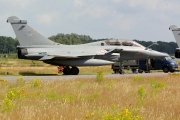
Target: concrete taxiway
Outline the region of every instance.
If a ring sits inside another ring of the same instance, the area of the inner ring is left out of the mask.
[[[37,78],[41,79],[42,80],[68,80],[66,79],[71,80],[82,78],[96,78],[96,75],[95,74],[91,75],[87,74],[88,75],[44,75],[28,76],[0,76],[0,78],[7,80],[18,80],[16,79],[22,77],[26,80],[31,80]],[[132,76],[132,77],[136,75],[146,77],[150,76],[149,77],[153,76],[151,77],[156,76],[167,76],[170,74],[161,72],[157,72],[155,73],[150,73],[134,74],[122,74],[124,75],[120,74],[105,74],[106,78],[117,78],[128,77]]]

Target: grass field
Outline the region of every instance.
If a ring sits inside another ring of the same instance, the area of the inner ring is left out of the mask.
[[[125,77],[121,79],[112,79],[110,78],[106,79],[102,72],[98,73],[96,78],[92,79],[72,79],[64,81],[60,80],[47,81],[38,79],[34,79],[30,81],[26,81],[21,77],[14,81],[7,81],[0,78],[0,119],[5,120],[9,119],[12,120],[33,120],[31,119],[47,120],[51,119],[52,120],[87,120],[85,119],[93,120],[139,120],[143,119],[148,120],[176,120],[180,119],[180,89],[179,74],[172,74],[167,77],[159,76],[161,77],[141,77],[136,75],[133,77]]]
[[[137,75],[133,77],[122,77],[121,79],[115,78],[106,78],[104,74],[112,73],[111,66],[87,67],[79,67],[80,71],[80,74],[97,74],[96,78],[71,79],[63,81],[58,79],[49,81],[41,80],[38,78],[30,80],[24,80],[23,75],[41,75],[58,74],[57,67],[46,64],[40,61],[32,61],[2,58],[4,59],[0,59],[0,75],[22,75],[17,80],[9,81],[0,78],[0,120],[30,120],[34,119],[45,120],[87,120],[85,119],[94,120],[142,120],[140,119],[149,120],[180,120],[180,74],[169,74],[168,77],[161,76],[157,77],[141,77]]]
[[[51,75],[55,74],[54,75],[58,74],[60,75],[64,73],[58,73],[58,70],[56,66],[47,66],[41,67],[41,66],[39,67],[0,67],[0,75],[17,75],[15,76],[20,75],[24,76],[33,75]],[[113,73],[113,69],[112,71],[111,66],[97,66],[95,67],[79,67],[80,73],[78,74],[97,74],[98,71],[100,71],[106,74],[109,73]]]

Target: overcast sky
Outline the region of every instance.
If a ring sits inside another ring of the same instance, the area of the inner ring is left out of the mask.
[[[9,23],[6,23],[7,18],[10,16],[16,16],[23,20],[27,20],[29,25],[44,35],[44,36],[49,37],[58,33],[63,33],[67,34],[72,33],[76,33],[82,35],[88,35],[94,39],[108,38],[125,39],[136,39],[146,41],[167,41],[165,42],[175,41],[171,31],[167,30],[172,23],[180,26],[180,0],[0,0],[0,36],[10,36],[14,38],[16,37]]]

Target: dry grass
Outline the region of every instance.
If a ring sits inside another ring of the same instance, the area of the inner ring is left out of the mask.
[[[1,80],[0,85],[1,88],[0,93],[0,119],[32,120],[33,119],[47,120],[51,119],[58,120],[65,120],[104,119],[104,120],[115,119],[124,117],[124,119],[135,119],[158,120],[176,120],[180,119],[180,84],[179,79],[180,75],[179,74],[175,75],[170,75],[165,77],[161,76],[152,78],[148,77],[143,78],[138,76],[130,77],[126,77],[119,79],[113,79],[109,78],[99,82],[95,79],[77,79],[62,81],[59,80],[47,81],[36,79],[31,81],[27,81],[21,78],[13,82],[9,81]]]
[[[0,75],[42,75],[57,74],[61,74],[63,73],[58,73],[58,71],[57,66],[42,66],[44,67],[40,66],[32,67],[28,66],[24,67],[20,66],[21,67],[0,67]],[[94,67],[79,67],[80,73],[78,74],[97,74],[98,71],[101,71],[106,74],[107,73],[113,73],[112,68],[111,70],[111,66],[96,66]]]
[[[33,60],[35,61],[31,60],[18,59],[4,58],[0,58],[0,67],[20,67],[18,66],[24,67],[39,66],[51,66],[47,64],[46,64],[41,61],[39,61]]]
[[[1,67],[0,72],[1,75],[41,75],[54,74],[58,74],[58,70],[57,67],[53,66],[47,66],[43,67]]]

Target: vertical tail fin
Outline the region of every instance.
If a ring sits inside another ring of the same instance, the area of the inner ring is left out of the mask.
[[[172,30],[173,34],[178,45],[180,48],[180,28],[179,28],[175,25],[171,25],[169,28],[169,30]]]
[[[17,17],[16,16],[12,16],[8,18],[7,21],[7,22],[11,23],[12,26],[18,40],[21,46],[25,46],[38,45],[51,45],[58,44],[48,39],[39,33],[28,25],[27,26],[27,21],[25,20],[21,20]]]

